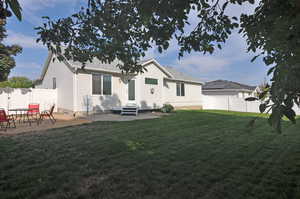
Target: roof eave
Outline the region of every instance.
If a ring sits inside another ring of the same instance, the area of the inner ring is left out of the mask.
[[[174,78],[174,76],[161,65],[154,59],[153,58],[141,64],[143,66],[145,66],[151,63],[153,63],[163,72],[168,76],[171,78]]]
[[[229,92],[235,91],[236,92],[252,92],[255,90],[243,89],[206,89],[204,88],[201,90],[211,92],[216,92],[220,91]]]
[[[168,78],[163,78],[170,81],[184,82],[189,83],[199,84],[203,85],[205,83],[198,81],[186,80],[182,79]]]

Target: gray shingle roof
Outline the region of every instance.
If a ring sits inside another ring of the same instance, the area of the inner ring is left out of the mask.
[[[165,73],[170,77],[169,79],[184,81],[202,84],[202,82],[195,78],[189,76],[170,67],[161,66],[155,59],[149,59],[145,60],[142,60],[140,63],[141,65],[153,62]],[[117,66],[117,65],[122,63],[121,61],[117,60],[114,61],[110,63],[104,63],[100,61],[96,58],[94,58],[92,62],[87,62],[84,68],[88,70],[103,71],[116,73],[120,73],[122,72]],[[69,68],[72,72],[74,72],[82,67],[82,64],[79,62],[75,62],[71,60],[65,60],[64,62]],[[40,80],[44,80],[43,79],[46,73],[51,59],[52,59],[53,53],[49,52],[48,57],[44,65]]]
[[[174,78],[175,79],[177,80],[188,81],[200,83],[202,82],[198,79],[190,76],[173,68],[174,67],[165,66],[164,67]]]
[[[117,64],[120,64],[121,62],[117,60],[116,60],[109,64],[110,63],[102,63],[97,59],[96,58],[92,61],[94,62],[90,62],[86,63],[86,69],[96,70],[100,70],[114,72],[120,73],[121,71],[117,66]],[[169,79],[171,79],[185,81],[199,83],[203,83],[198,79],[194,78],[171,67],[163,66],[162,65],[163,69],[164,69],[174,77]],[[74,62],[70,60],[69,59],[69,64],[78,68],[82,67],[80,62]],[[142,65],[154,59],[148,59],[147,60],[143,60],[139,63],[142,64]]]
[[[119,60],[116,60],[110,63],[105,63],[101,62],[96,58],[94,58],[92,62],[87,62],[85,66],[87,70],[88,69],[101,70],[113,72],[117,72],[118,73],[122,71],[116,66],[121,63]],[[75,62],[71,60],[68,60],[69,64],[74,67],[81,68],[82,66],[83,65],[79,62]]]
[[[255,86],[251,86],[235,82],[226,80],[217,80],[209,82],[208,83],[207,81],[203,87],[203,90],[252,90],[250,91],[255,90],[256,87]]]

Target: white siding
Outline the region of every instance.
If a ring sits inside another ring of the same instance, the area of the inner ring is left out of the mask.
[[[162,106],[164,102],[163,97],[163,86],[164,78],[167,77],[166,74],[161,71],[157,66],[152,63],[153,64],[150,64],[146,67],[147,71],[138,75],[137,77],[136,88],[137,91],[136,96],[136,103],[143,109],[153,109],[158,108]],[[145,78],[153,78],[158,80],[158,85],[145,84]],[[151,89],[153,89],[155,93],[151,93]]]
[[[109,110],[113,108],[120,107],[126,104],[127,100],[126,87],[123,80],[121,79],[119,75],[112,75],[112,95],[93,95],[92,92],[92,74],[90,73],[79,73],[76,78],[78,83],[77,86],[77,101],[75,111],[81,112],[92,111],[100,111]]]
[[[115,74],[112,75],[112,95],[92,95],[92,74],[82,73],[77,74],[77,83],[78,81],[77,90],[77,101],[76,111],[82,112],[91,111],[98,111],[109,110],[113,108],[117,108],[125,105],[130,102],[128,99],[128,78]],[[149,64],[147,67],[147,71],[136,76],[130,78],[135,79],[135,103],[142,109],[150,109],[157,108],[161,107],[163,103],[165,103],[163,91],[163,87],[164,77],[167,77],[160,69],[153,64]],[[153,78],[158,80],[158,85],[145,84],[145,78]],[[152,87],[154,89],[154,93],[152,95],[151,91]]]
[[[38,86],[38,88],[51,89],[53,88],[53,78],[56,78],[57,98],[57,105],[58,109],[73,111],[73,81],[74,75],[72,71],[62,62],[59,62],[57,59],[53,62],[52,60],[50,61],[48,69],[45,75],[41,85]]]
[[[198,84],[187,83],[183,83],[185,84],[185,96],[177,96],[176,91],[176,82],[174,81],[169,81],[165,80],[164,87],[164,103],[169,103],[176,107],[191,106],[201,106],[202,104],[202,96],[201,92],[202,86]]]
[[[58,108],[75,112],[98,111],[102,111],[120,107],[125,105],[130,102],[128,99],[128,78],[116,73],[111,73],[112,77],[112,95],[92,95],[92,72],[80,72],[75,74],[63,63],[56,61],[50,63],[43,81],[39,88],[43,88],[52,89],[53,77],[56,77],[57,91],[57,104]],[[153,63],[148,64],[146,67],[147,71],[131,78],[135,79],[135,103],[142,109],[149,109],[160,108],[165,103],[170,103],[175,106],[197,106],[201,105],[201,85],[195,84],[185,83],[185,96],[180,97],[176,95],[176,83],[174,82],[164,80],[168,76]],[[153,78],[158,80],[158,85],[145,84],[145,78]],[[152,94],[151,90],[155,90]]]

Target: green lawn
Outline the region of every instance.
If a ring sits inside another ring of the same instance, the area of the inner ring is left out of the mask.
[[[196,198],[241,199],[255,199],[300,198],[300,130],[299,121],[297,125],[291,125],[285,121],[283,134],[278,134],[271,131],[264,118],[259,119],[254,129],[250,130],[246,128],[246,124],[254,114],[240,113],[233,113],[218,111],[181,111],[160,119],[126,122],[98,122],[80,126],[57,129],[34,134],[0,138],[0,199],[15,198],[25,199],[56,198],[114,198],[118,199],[147,198],[185,199]]]

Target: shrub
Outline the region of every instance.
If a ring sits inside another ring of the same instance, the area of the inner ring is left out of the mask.
[[[10,87],[11,88],[32,88],[33,86],[33,81],[29,79],[26,77],[12,77],[11,79],[10,77],[8,81],[0,82],[0,88]]]
[[[161,107],[161,112],[165,113],[169,113],[173,111],[174,109],[174,107],[170,104],[164,104],[162,108]]]

